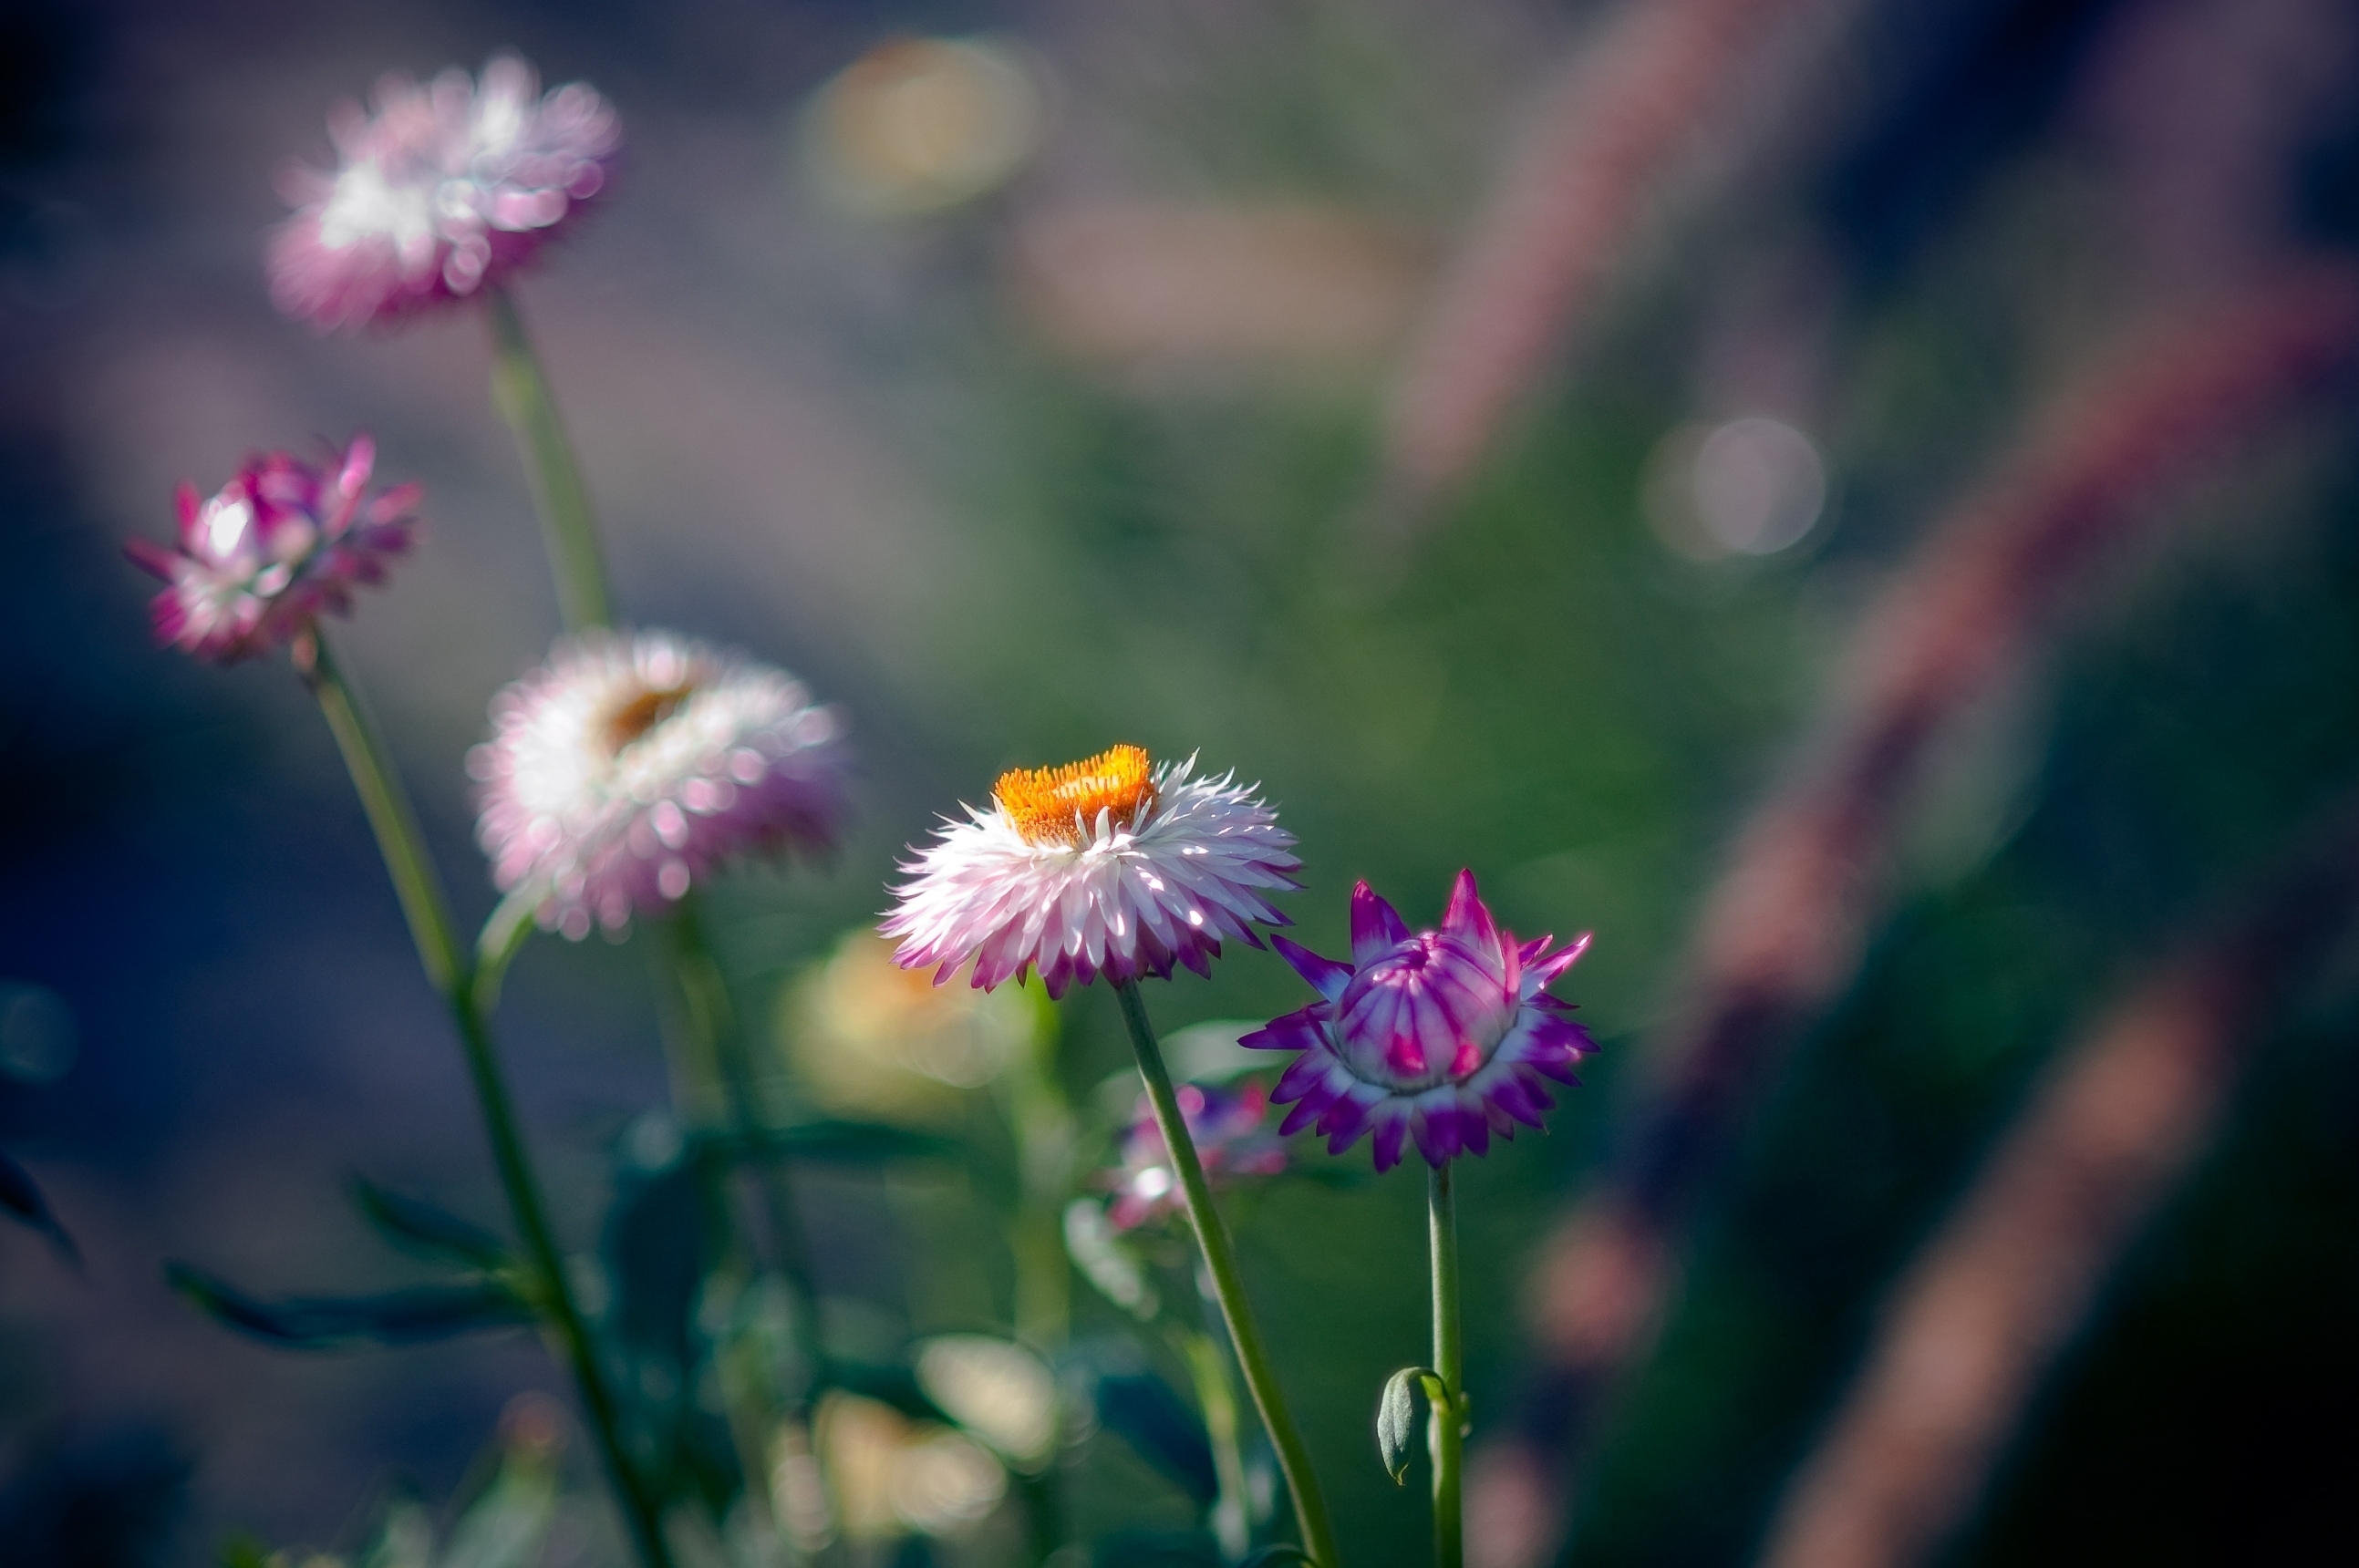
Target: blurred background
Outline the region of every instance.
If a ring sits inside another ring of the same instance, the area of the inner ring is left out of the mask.
[[[819,964],[872,918],[899,849],[1001,770],[1131,742],[1258,779],[1300,839],[1307,889],[1288,904],[1310,946],[1343,943],[1346,893],[1366,877],[1414,922],[1466,865],[1520,934],[1594,930],[1595,947],[1560,989],[1605,1051],[1541,1137],[1525,1137],[1465,1172],[1476,1562],[2322,1561],[2359,1545],[2359,955],[2342,941],[2354,872],[2315,827],[2359,786],[2359,17],[2334,0],[1135,0],[1123,4],[0,4],[0,1134],[74,1236],[80,1271],[27,1228],[0,1231],[0,1557],[24,1563],[209,1563],[234,1530],[275,1546],[352,1552],[387,1487],[440,1501],[483,1485],[482,1454],[532,1390],[564,1393],[528,1338],[300,1356],[233,1336],[168,1291],[168,1258],[291,1295],[400,1286],[419,1276],[353,1217],[356,1173],[490,1223],[502,1215],[453,1045],[318,715],[283,666],[203,667],[153,645],[122,540],[168,528],[182,479],[211,490],[245,450],[375,434],[382,474],[423,482],[429,533],[341,635],[416,793],[462,912],[493,895],[472,838],[463,759],[491,693],[545,651],[558,625],[520,468],[492,412],[482,321],[465,309],[394,337],[330,339],[281,320],[264,293],[274,175],[386,71],[527,54],[549,83],[584,80],[623,117],[626,162],[593,217],[519,287],[602,514],[625,611],[791,667],[842,708],[863,758],[861,819],[834,863],[732,878],[712,903],[732,985],[748,1016],[785,1025],[823,984]],[[1382,1473],[1368,1426],[1391,1368],[1424,1355],[1420,1184],[1279,1181],[1234,1209],[1251,1281],[1356,1563],[1408,1562],[1426,1505]],[[518,961],[504,1028],[565,1234],[587,1254],[636,1120],[667,1091],[647,969],[601,940],[537,943]],[[822,1288],[850,1332],[890,1354],[915,1336],[1008,1331],[1006,1265],[958,1247],[960,1171],[819,1170],[805,1185]],[[1837,1458],[1910,1301],[1963,1303],[1961,1424],[1895,1482]],[[1994,1170],[2075,1065],[2108,1040],[2151,1044],[2045,1168],[2080,1173],[1998,1185]],[[1148,996],[1165,1029],[1261,1018],[1300,1005],[1282,964],[1238,952]],[[1147,1462],[1091,1459],[1082,1538],[1186,1530],[1183,1492]],[[1078,1106],[1128,1062],[1101,990],[1065,1004],[1056,1076]],[[1998,1236],[1950,1292],[1910,1295],[1954,1215],[1990,1213]],[[1813,1518],[1882,1519],[1887,1551],[1839,1559],[1792,1544]],[[936,1069],[912,1124],[957,1125],[986,1070]],[[943,1530],[940,1560],[997,1562],[1006,1533]],[[1121,1337],[1126,1320],[1074,1285],[1074,1335]],[[879,1113],[873,1095],[803,1070],[804,1094]],[[558,1532],[549,1561],[595,1561],[595,1528]]]

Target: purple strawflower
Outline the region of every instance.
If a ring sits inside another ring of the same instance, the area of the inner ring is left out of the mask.
[[[596,924],[619,932],[634,913],[667,909],[724,860],[744,852],[832,849],[847,816],[847,755],[839,718],[786,673],[668,633],[597,633],[560,641],[546,664],[498,693],[491,704],[494,737],[470,752],[467,769],[479,784],[479,838],[501,890],[539,889],[541,923],[578,940]]]
[[[375,451],[369,437],[357,434],[346,449],[317,466],[283,452],[251,455],[218,494],[202,501],[186,481],[177,492],[179,542],[172,549],[138,538],[125,545],[129,558],[169,585],[151,603],[157,638],[201,658],[226,664],[284,645],[327,611],[348,612],[353,586],[382,581],[387,562],[412,543],[419,486],[406,484],[373,496],[367,491]]]
[[[542,96],[532,67],[512,55],[488,62],[478,83],[453,67],[427,85],[390,73],[377,84],[373,115],[348,101],[332,114],[329,126],[341,160],[333,172],[297,165],[281,178],[282,192],[299,210],[272,237],[268,264],[272,298],[283,312],[325,330],[350,330],[386,323],[422,308],[469,296],[529,259],[603,189],[621,142],[617,118],[601,96],[583,83],[568,84]]]
[[[1537,1128],[1554,1103],[1544,1079],[1574,1085],[1573,1065],[1595,1049],[1585,1030],[1569,1018],[1572,1008],[1543,989],[1586,950],[1588,935],[1551,953],[1549,935],[1519,945],[1495,923],[1469,871],[1460,872],[1440,928],[1410,933],[1391,905],[1361,881],[1352,901],[1353,962],[1327,960],[1280,936],[1273,943],[1322,999],[1240,1040],[1248,1048],[1299,1051],[1271,1095],[1277,1102],[1297,1102],[1279,1130],[1288,1135],[1313,1122],[1337,1154],[1372,1130],[1376,1170],[1397,1164],[1407,1139],[1436,1167],[1462,1152],[1486,1153],[1491,1132],[1511,1139],[1517,1120]]]
[[[1180,1085],[1175,1094],[1206,1177],[1216,1183],[1241,1175],[1276,1175],[1288,1163],[1284,1145],[1277,1135],[1265,1130],[1269,1097],[1259,1082],[1249,1080],[1236,1089],[1190,1084]],[[1180,1211],[1183,1205],[1179,1181],[1149,1101],[1142,1096],[1122,1143],[1122,1165],[1107,1173],[1105,1184],[1114,1194],[1107,1216],[1116,1230],[1125,1230]]]

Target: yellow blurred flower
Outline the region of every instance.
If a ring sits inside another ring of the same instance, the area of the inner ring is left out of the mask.
[[[1006,1491],[1006,1474],[999,1463],[980,1444],[940,1423],[913,1421],[883,1402],[839,1391],[829,1392],[820,1406],[816,1430],[842,1536],[853,1541],[883,1541],[911,1533],[936,1535],[953,1532],[988,1514]]]
[[[864,926],[848,933],[824,962],[792,984],[784,994],[778,1020],[782,1044],[810,1097],[832,1112],[896,1120],[948,1121],[959,1116],[961,1095],[990,1082],[1042,1027],[1041,1006],[1027,989],[1007,987],[988,994],[958,983],[935,987],[929,973],[904,970],[893,960],[894,944]]]

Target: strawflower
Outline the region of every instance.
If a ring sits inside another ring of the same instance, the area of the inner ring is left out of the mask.
[[[218,493],[205,501],[185,481],[178,491],[179,544],[170,549],[139,538],[125,543],[128,557],[168,585],[151,603],[158,640],[213,662],[227,664],[287,644],[326,611],[348,612],[353,587],[382,581],[388,562],[412,543],[419,487],[413,482],[371,496],[368,484],[375,460],[375,444],[364,434],[318,466],[282,452],[252,455]]]
[[[578,940],[596,924],[619,932],[634,913],[666,909],[731,856],[792,849],[821,853],[835,845],[846,813],[847,755],[839,718],[789,676],[739,655],[660,632],[590,634],[560,642],[545,665],[499,692],[492,702],[493,739],[471,751],[467,768],[479,785],[479,836],[501,890],[545,889],[539,920]]]
[[[502,55],[487,63],[479,83],[454,67],[424,86],[397,72],[379,81],[373,115],[349,101],[331,114],[330,130],[341,161],[333,171],[295,166],[282,179],[282,192],[299,211],[272,235],[268,262],[272,298],[283,312],[325,330],[352,330],[392,321],[426,308],[471,296],[532,258],[603,189],[621,142],[617,117],[596,92],[577,82],[540,95],[534,69],[518,58]]]
[[[1249,1080],[1237,1088],[1186,1084],[1177,1087],[1177,1098],[1206,1177],[1217,1184],[1235,1177],[1277,1175],[1288,1163],[1283,1143],[1265,1127],[1269,1098],[1262,1084]],[[1168,1147],[1147,1099],[1142,1098],[1122,1143],[1122,1164],[1107,1174],[1106,1184],[1114,1193],[1107,1217],[1116,1230],[1125,1230],[1181,1212],[1182,1199]]]
[[[1275,813],[1233,776],[1196,778],[1193,759],[1156,766],[1139,747],[1124,745],[1064,767],[1010,771],[998,778],[989,809],[969,808],[966,821],[947,820],[933,841],[901,867],[910,877],[895,890],[898,902],[880,928],[901,942],[896,958],[906,968],[936,967],[939,984],[972,957],[973,985],[985,990],[1036,968],[1051,999],[1103,975],[1111,984],[1126,985],[1147,974],[1168,979],[1178,963],[1206,975],[1225,937],[1262,946],[1249,923],[1288,924],[1263,893],[1296,886],[1292,836],[1277,825]]]
[[[1437,1169],[1460,1153],[1485,1154],[1492,1132],[1511,1139],[1517,1122],[1538,1128],[1553,1103],[1545,1080],[1574,1085],[1573,1065],[1596,1048],[1584,1029],[1571,1020],[1571,1007],[1544,989],[1583,953],[1588,936],[1550,952],[1549,935],[1520,944],[1498,926],[1481,901],[1472,871],[1460,872],[1440,928],[1410,933],[1391,905],[1361,881],[1352,897],[1352,962],[1328,960],[1280,936],[1274,939],[1278,951],[1320,994],[1321,1000],[1239,1040],[1247,1048],[1299,1051],[1271,1097],[1294,1105],[1279,1130],[1288,1135],[1313,1123],[1337,1154],[1371,1130],[1376,1170],[1393,1167],[1409,1139]]]

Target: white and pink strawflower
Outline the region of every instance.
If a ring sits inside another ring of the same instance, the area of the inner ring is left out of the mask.
[[[967,808],[967,821],[949,820],[902,870],[909,874],[881,929],[901,942],[896,958],[906,968],[935,967],[939,984],[973,958],[973,985],[986,990],[1036,968],[1051,999],[1103,975],[1114,985],[1170,975],[1176,963],[1204,975],[1227,937],[1261,946],[1251,923],[1288,924],[1265,894],[1296,887],[1292,838],[1250,786],[1194,775],[1194,760],[1154,765],[1144,749],[1124,745],[1063,767],[1010,771],[998,778],[989,809]]]
[[[1321,999],[1239,1040],[1245,1048],[1299,1051],[1272,1093],[1273,1100],[1294,1104],[1279,1131],[1286,1135],[1313,1124],[1337,1154],[1371,1131],[1376,1170],[1397,1165],[1408,1141],[1435,1167],[1462,1153],[1484,1154],[1493,1132],[1511,1140],[1517,1122],[1538,1128],[1553,1103],[1546,1081],[1576,1084],[1572,1066],[1596,1048],[1566,1003],[1544,989],[1587,949],[1588,935],[1552,952],[1549,935],[1520,944],[1498,926],[1480,899],[1472,871],[1459,873],[1440,928],[1410,933],[1392,906],[1361,881],[1351,905],[1352,962],[1326,959],[1280,936],[1274,945]]]
[[[333,171],[297,165],[281,178],[282,193],[299,210],[273,235],[267,261],[272,297],[284,313],[329,330],[386,324],[420,309],[471,296],[532,258],[604,188],[622,141],[617,117],[596,91],[576,82],[541,95],[534,68],[512,55],[488,62],[479,82],[454,67],[424,86],[397,72],[382,78],[374,95],[374,114],[349,101],[332,112],[329,126],[340,160]]]
[[[1261,1083],[1249,1079],[1235,1087],[1191,1084],[1178,1085],[1175,1094],[1189,1134],[1208,1181],[1222,1185],[1240,1177],[1277,1175],[1288,1165],[1287,1148],[1274,1130],[1266,1127],[1269,1098]],[[1122,1164],[1102,1179],[1113,1195],[1106,1215],[1115,1230],[1126,1230],[1180,1212],[1184,1202],[1169,1149],[1148,1100],[1142,1096],[1121,1144]]]
[[[544,665],[496,694],[491,706],[493,738],[470,751],[467,770],[478,784],[479,837],[501,891],[538,890],[540,923],[579,940],[596,925],[619,933],[634,914],[666,911],[723,861],[741,854],[832,849],[847,815],[847,754],[841,719],[791,676],[735,654],[660,632],[592,633],[560,641]]]
[[[348,612],[354,587],[382,581],[389,561],[410,546],[420,488],[412,482],[374,494],[368,490],[375,452],[370,438],[357,434],[346,448],[316,465],[282,451],[251,455],[219,492],[204,500],[185,481],[178,492],[178,542],[170,549],[139,538],[125,545],[131,560],[168,583],[151,604],[158,640],[212,662],[227,664],[285,645],[327,611]]]

